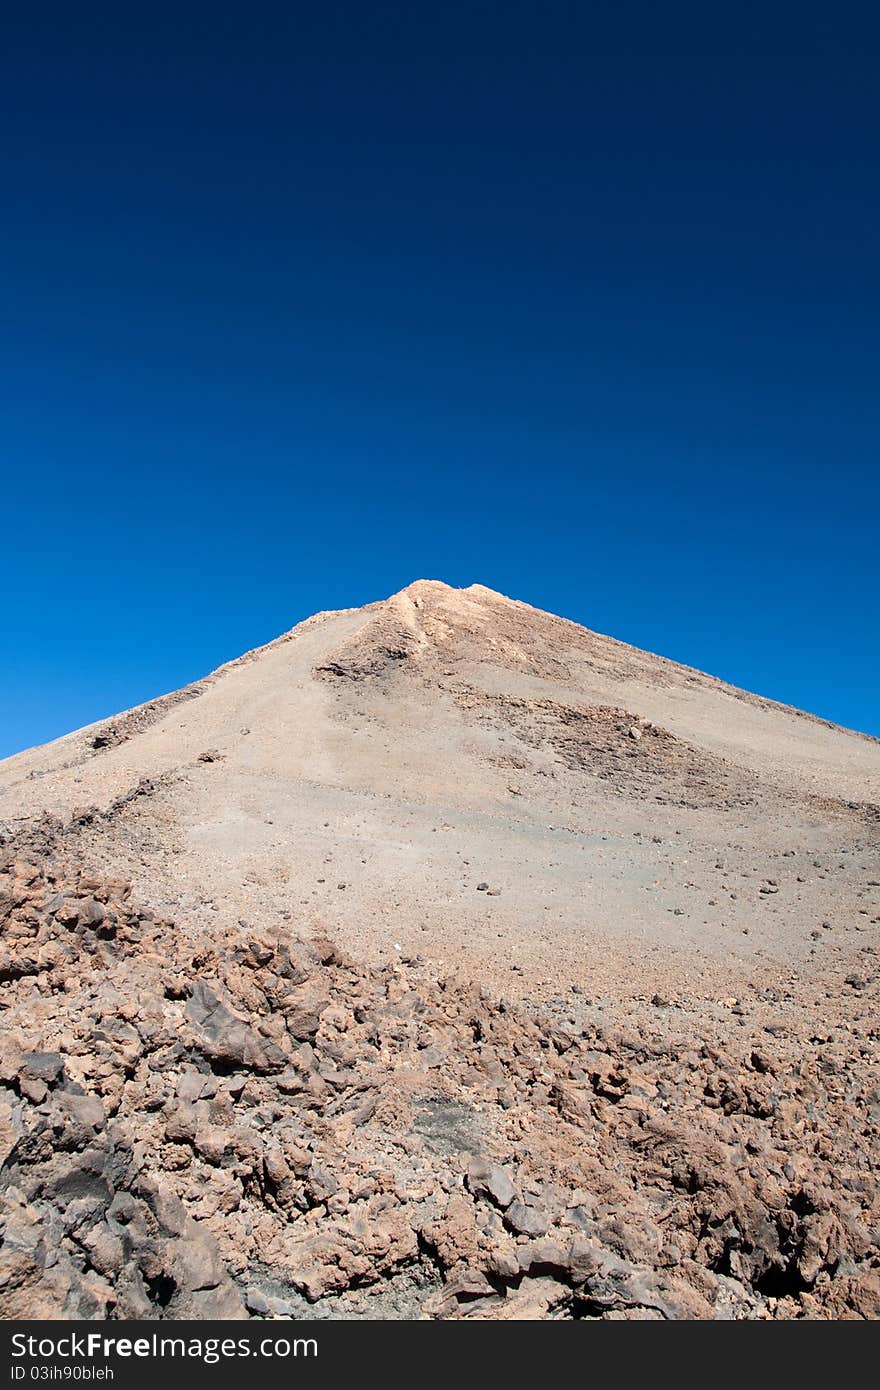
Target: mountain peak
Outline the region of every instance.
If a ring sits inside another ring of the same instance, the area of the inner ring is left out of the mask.
[[[515,602],[509,597],[478,582],[465,586],[454,586],[438,579],[416,579],[385,601],[390,602],[403,598],[408,598],[418,607],[427,602],[447,602],[452,599],[460,598],[507,603]]]
[[[444,596],[458,591],[444,581],[433,579],[416,579],[402,589],[391,595],[388,601],[403,597],[407,597],[415,601],[427,598]]]

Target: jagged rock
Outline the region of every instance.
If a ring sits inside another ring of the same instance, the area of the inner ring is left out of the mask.
[[[535,1237],[543,1236],[546,1232],[549,1224],[546,1214],[539,1209],[516,1199],[509,1205],[505,1214],[505,1221],[512,1230],[518,1234]]]
[[[250,1026],[231,1012],[205,982],[199,981],[195,985],[185,1011],[196,1030],[200,1045],[206,1056],[220,1062],[244,1067],[259,1072],[280,1071],[287,1063],[287,1056],[275,1044],[259,1037]]]
[[[467,1184],[470,1191],[476,1196],[488,1195],[498,1207],[508,1208],[515,1199],[517,1194],[514,1185],[501,1167],[474,1156],[469,1163],[467,1174]]]
[[[19,1076],[32,1080],[42,1081],[48,1086],[56,1084],[62,1075],[64,1068],[64,1060],[58,1053],[42,1052],[25,1052],[21,1057],[19,1065]]]
[[[322,1014],[329,1005],[329,1000],[312,989],[306,986],[290,990],[282,999],[280,1005],[288,1032],[293,1039],[300,1041],[311,1041],[319,1029]]]

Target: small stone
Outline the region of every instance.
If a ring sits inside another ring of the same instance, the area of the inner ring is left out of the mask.
[[[48,1088],[45,1082],[37,1079],[22,1076],[19,1081],[19,1090],[22,1096],[36,1105],[42,1104],[48,1094]]]
[[[78,923],[84,927],[97,927],[104,921],[105,911],[103,905],[90,896],[78,904]]]
[[[87,1128],[100,1129],[104,1124],[106,1117],[104,1107],[99,1097],[92,1095],[81,1095],[71,1092],[59,1092],[58,1099],[62,1108],[81,1124]]]
[[[448,1061],[447,1053],[442,1049],[435,1046],[429,1046],[420,1050],[418,1054],[418,1061],[420,1066],[426,1069],[431,1069],[443,1065]]]
[[[49,1085],[54,1084],[60,1077],[64,1068],[64,1061],[60,1054],[52,1052],[27,1052],[22,1055],[20,1067],[21,1075],[31,1080],[41,1081]]]

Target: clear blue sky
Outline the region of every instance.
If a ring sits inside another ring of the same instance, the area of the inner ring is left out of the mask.
[[[486,585],[845,724],[880,734],[878,611],[880,212],[876,43],[840,6],[775,13],[772,8],[537,4],[21,6],[4,14],[0,61],[2,148],[0,431],[5,598],[0,636],[0,756],[177,687],[322,608],[361,605],[423,576]]]

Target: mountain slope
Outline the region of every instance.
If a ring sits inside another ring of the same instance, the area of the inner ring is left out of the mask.
[[[171,912],[183,905],[209,922],[217,912],[262,925],[286,913],[305,932],[329,932],[370,960],[419,949],[517,990],[555,988],[574,980],[618,991],[684,987],[726,992],[756,967],[809,960],[817,948],[811,933],[831,916],[844,932],[870,913],[880,782],[880,744],[475,586],[461,591],[433,581],[418,581],[385,602],[316,617],[185,690],[0,764],[0,819],[112,806],[146,779],[151,793],[124,803],[100,834],[103,858]]]

